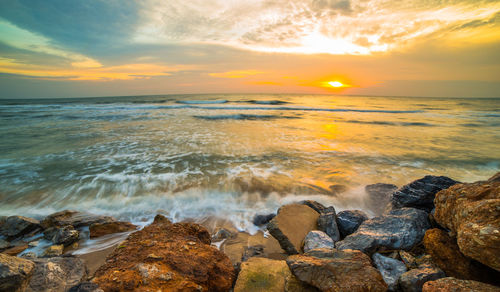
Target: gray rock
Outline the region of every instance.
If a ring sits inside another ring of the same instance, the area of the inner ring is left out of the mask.
[[[449,187],[458,183],[459,182],[444,176],[431,176],[429,175],[404,186],[398,190],[394,192],[391,199],[392,209],[396,209],[406,207],[410,207],[420,209],[430,213],[434,207],[434,200],[436,193],[444,189],[448,189]]]
[[[425,234],[426,230],[430,228],[430,224],[428,218],[428,214],[424,211],[412,208],[400,208],[392,211],[387,215],[377,217],[364,221],[355,233],[348,236],[343,240],[336,243],[336,247],[341,250],[350,249],[360,250],[366,253],[370,254],[381,248],[398,250],[403,249],[407,250],[421,242]]]
[[[40,223],[38,220],[26,217],[20,216],[9,216],[1,226],[0,234],[8,238],[14,239],[36,230],[40,228]]]
[[[375,253],[372,257],[374,263],[377,268],[380,272],[384,280],[388,286],[389,291],[396,291],[398,284],[398,280],[401,275],[407,271],[407,269],[404,263],[398,260],[391,258],[383,256],[379,253]]]
[[[35,269],[28,286],[26,292],[36,292],[40,291],[63,292],[68,290],[78,284],[87,277],[86,267],[81,259],[74,257],[55,257],[57,258],[43,259],[33,259],[36,265]]]
[[[393,192],[397,190],[397,186],[392,184],[381,183],[378,183],[365,186],[365,191],[367,194],[367,207],[371,210],[377,215],[381,215],[389,202],[390,202]]]
[[[342,238],[347,236],[355,232],[363,222],[367,220],[368,216],[363,211],[357,210],[345,210],[347,211],[342,211],[337,214],[337,223],[340,234]]]
[[[72,227],[74,226],[66,226],[62,227],[51,227],[45,230],[44,233],[44,238],[51,241],[56,244],[63,244],[64,246],[68,246],[77,241],[78,241],[79,237],[79,232]]]
[[[310,231],[307,235],[304,240],[304,244],[303,251],[306,252],[319,248],[332,249],[334,248],[334,242],[330,236],[324,232],[315,230],[314,231]]]
[[[257,214],[259,215],[255,215],[252,222],[253,222],[254,225],[258,226],[262,226],[266,224],[276,216],[276,214],[269,214],[265,215]]]
[[[435,280],[446,277],[443,271],[438,268],[430,267],[422,267],[424,268],[413,269],[409,271],[402,274],[398,282],[400,287],[402,291],[407,292],[421,292],[423,286],[426,282]]]
[[[83,282],[71,288],[68,292],[104,292],[103,290],[99,288],[98,284],[91,282]]]
[[[318,229],[326,233],[333,241],[334,242],[340,240],[340,233],[337,224],[337,218],[335,210],[333,206],[330,206],[330,207],[323,209],[318,219]]]
[[[314,210],[319,213],[322,213],[325,208],[326,210],[326,207],[320,203],[312,200],[304,200],[300,202],[299,203],[299,204],[306,205],[308,206]]]
[[[10,245],[10,243],[9,242],[2,239],[0,239],[0,250],[8,248]]]
[[[89,226],[94,223],[107,223],[116,221],[113,217],[97,215],[89,213],[70,210],[66,210],[59,212],[55,213],[48,216],[43,220],[41,222],[42,227],[46,229],[50,227],[62,227],[70,225],[76,228],[85,226]]]
[[[3,254],[0,254],[0,291],[11,291],[15,292],[20,291],[24,291],[34,271],[35,265],[32,261],[11,256]]]

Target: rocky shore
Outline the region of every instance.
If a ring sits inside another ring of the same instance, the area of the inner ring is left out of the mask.
[[[162,215],[157,215],[152,223],[142,228],[110,217],[68,210],[52,214],[41,220],[19,216],[0,217],[0,291],[70,291],[74,292],[123,291],[398,291],[500,291],[500,172],[488,180],[472,183],[461,183],[442,176],[427,176],[399,188],[389,184],[378,184],[367,186],[368,200],[378,216],[371,218],[361,210],[346,210],[337,213],[334,206],[326,206],[314,201],[303,201],[282,206],[275,214],[259,214],[254,219],[254,224],[261,227],[262,231],[254,235],[238,231],[228,222],[214,217],[200,224],[189,222],[174,223]],[[85,253],[82,246],[91,238],[109,244],[97,251]]]

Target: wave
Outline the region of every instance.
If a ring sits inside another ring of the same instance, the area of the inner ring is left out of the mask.
[[[275,115],[257,115],[239,114],[235,114],[233,115],[217,115],[195,116],[192,117],[205,120],[262,120],[283,119],[296,119],[300,117],[285,116]]]
[[[228,103],[228,100],[179,100],[175,102],[177,103],[184,104],[223,104]]]
[[[289,102],[278,100],[249,100],[248,103],[256,104],[269,105],[277,105],[286,104]]]
[[[437,125],[423,122],[400,122],[380,121],[370,121],[350,120],[337,120],[338,122],[351,123],[361,124],[380,125],[401,126],[414,126],[429,127],[433,127]]]

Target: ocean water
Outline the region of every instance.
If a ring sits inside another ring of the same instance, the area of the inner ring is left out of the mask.
[[[305,95],[166,95],[158,96],[28,100],[0,100],[0,215],[21,215],[39,217],[64,209],[75,209],[110,215],[135,222],[148,221],[157,213],[165,214],[175,221],[215,216],[230,219],[241,230],[256,231],[250,220],[255,214],[273,212],[282,204],[304,199],[312,199],[335,206],[337,210],[359,208],[371,212],[366,202],[365,185],[380,182],[391,183],[401,186],[427,174],[446,175],[460,181],[469,182],[488,178],[500,169],[500,99],[470,99]]]

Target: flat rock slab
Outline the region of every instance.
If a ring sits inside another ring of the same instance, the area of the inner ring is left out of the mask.
[[[423,285],[422,292],[455,292],[462,291],[467,292],[471,291],[478,292],[500,292],[500,287],[487,284],[480,282],[469,280],[462,280],[450,277],[446,277],[433,281],[428,281]]]
[[[42,227],[46,229],[50,227],[62,227],[70,225],[76,228],[85,226],[89,226],[94,223],[103,223],[116,221],[113,217],[105,216],[98,215],[85,212],[76,211],[72,210],[65,210],[49,215],[43,220],[41,222]]]
[[[373,267],[369,257],[361,252],[353,250],[339,251],[335,250],[331,252],[319,250],[318,252],[315,251],[301,255],[293,255],[288,257],[287,263],[293,273],[298,279],[318,288],[322,291],[336,292],[345,291],[355,292],[378,291],[387,291],[387,286],[378,270]]]
[[[5,220],[0,226],[0,234],[8,238],[14,239],[22,236],[30,232],[40,228],[40,222],[36,219],[20,216],[8,216]]]
[[[94,223],[89,226],[90,238],[93,238],[102,236],[115,233],[119,233],[123,232],[132,231],[137,229],[137,226],[133,224],[128,222],[116,221],[117,222]]]
[[[34,272],[29,282],[26,292],[41,292],[45,291],[58,292],[68,291],[72,287],[78,284],[87,277],[86,267],[81,259],[73,257],[56,257],[58,258],[42,259],[33,259],[33,262],[36,264]]]
[[[35,265],[32,261],[23,259],[16,257],[3,254],[0,254],[0,291],[11,291],[15,292],[20,291],[24,291],[28,284],[28,282],[32,275],[35,269]]]
[[[349,249],[360,250],[366,253],[370,254],[379,249],[410,249],[423,240],[426,230],[430,228],[430,224],[428,218],[428,214],[424,211],[412,208],[402,208],[391,211],[388,215],[379,216],[363,222],[355,233],[348,236],[343,240],[336,243],[336,247],[341,250]]]
[[[284,250],[289,254],[296,254],[300,253],[303,241],[306,236],[310,231],[318,229],[317,222],[320,214],[308,206],[300,204],[291,204],[283,206],[278,210],[278,214],[268,223],[267,228],[272,236],[278,241],[283,250]]]

